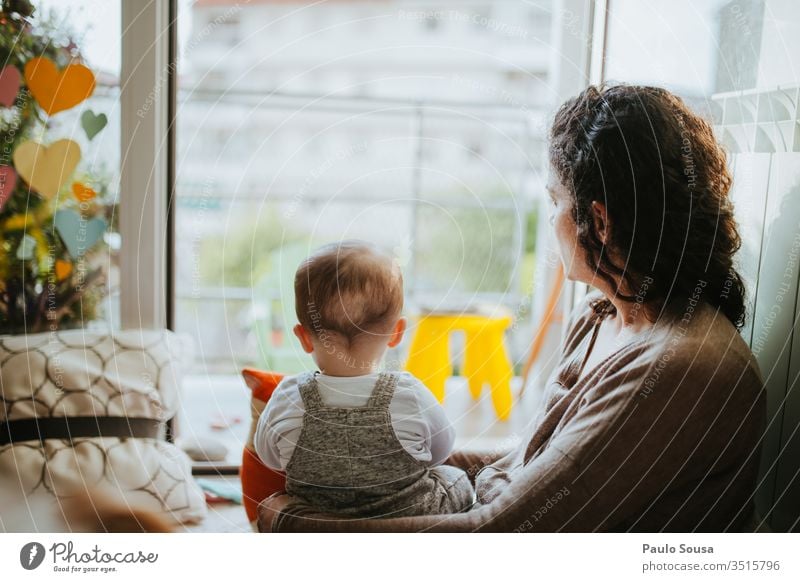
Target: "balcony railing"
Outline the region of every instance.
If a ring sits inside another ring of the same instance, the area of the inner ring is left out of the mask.
[[[528,221],[539,197],[543,154],[526,155],[528,151],[542,151],[543,135],[541,130],[542,109],[515,103],[468,101],[429,101],[325,95],[302,95],[267,92],[196,89],[179,90],[177,119],[179,147],[185,163],[210,167],[219,161],[191,155],[191,143],[184,151],[181,147],[181,124],[192,109],[199,116],[205,108],[217,117],[222,109],[234,114],[279,111],[286,115],[324,112],[350,119],[367,114],[370,120],[404,118],[413,123],[412,144],[413,158],[408,166],[409,175],[401,188],[386,195],[394,209],[411,217],[408,235],[410,256],[405,270],[407,283],[406,294],[409,303],[424,304],[447,292],[424,285],[423,258],[433,250],[422,246],[419,228],[425,221],[426,208],[432,202],[449,212],[463,211],[506,216],[513,232],[500,234],[510,237],[510,243],[503,248],[510,271],[496,289],[482,290],[448,291],[447,298],[458,305],[470,300],[505,304],[516,312],[530,298],[520,281],[520,267],[527,243]],[[507,195],[481,197],[442,195],[426,190],[422,174],[425,168],[437,169],[437,162],[428,158],[427,140],[431,140],[433,127],[438,138],[443,134],[451,142],[459,143],[459,125],[477,124],[487,127],[514,127],[518,139],[508,145],[509,155],[500,157],[520,160],[519,167],[504,167],[504,176],[513,176],[515,181]],[[282,300],[280,290],[257,294],[251,287],[202,285],[189,289],[183,277],[176,277],[177,325],[194,335],[202,346],[202,357],[207,361],[230,360],[252,350],[252,327],[245,323],[257,302],[274,302]],[[257,188],[247,182],[234,187],[219,180],[204,181],[189,172],[179,172],[177,188],[177,240],[192,233],[181,231],[181,213],[188,215],[201,204],[207,212],[210,203],[218,210],[250,210],[259,212],[269,203],[274,210],[297,200],[297,192],[290,187]],[[364,195],[323,191],[303,192],[301,209],[327,205],[355,205],[374,202]],[[208,331],[192,321],[180,320],[193,314],[211,314],[217,312],[215,325],[224,324],[225,332],[214,331],[215,342],[201,336]],[[245,124],[233,133],[254,131]],[[187,261],[183,254],[177,261]]]

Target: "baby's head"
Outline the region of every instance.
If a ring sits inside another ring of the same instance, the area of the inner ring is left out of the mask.
[[[405,329],[405,321],[401,316],[403,305],[403,280],[399,267],[394,259],[365,241],[349,240],[323,246],[302,262],[295,275],[295,289],[296,311],[299,323],[294,330],[305,350],[313,355],[320,368],[327,372],[350,371],[340,375],[352,375],[353,369],[358,368],[364,373],[368,365],[373,367],[378,364],[386,349],[399,344]]]

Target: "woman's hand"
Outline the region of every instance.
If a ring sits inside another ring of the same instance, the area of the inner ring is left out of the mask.
[[[284,491],[280,491],[273,494],[268,497],[261,502],[258,507],[258,514],[257,523],[258,531],[262,533],[271,533],[273,521],[282,510],[291,502],[292,498]]]
[[[482,451],[477,449],[461,449],[452,452],[450,456],[445,462],[445,464],[454,466],[464,470],[467,474],[471,483],[475,486],[475,478],[478,472],[485,466],[495,462],[507,454],[511,453],[513,449],[507,449]]]

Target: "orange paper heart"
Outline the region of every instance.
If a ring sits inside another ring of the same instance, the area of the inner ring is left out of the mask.
[[[87,202],[95,198],[97,194],[93,189],[75,181],[72,185],[72,190],[73,194],[78,201],[83,202]]]
[[[95,77],[91,70],[81,64],[72,64],[59,71],[51,60],[45,57],[36,57],[29,60],[25,66],[24,75],[28,87],[40,106],[50,115],[72,108],[89,97],[93,92],[95,85]]]
[[[62,281],[70,275],[72,271],[72,264],[68,261],[58,259],[55,263],[55,272],[57,281]]]

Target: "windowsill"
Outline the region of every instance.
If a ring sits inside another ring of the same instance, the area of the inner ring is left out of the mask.
[[[218,464],[234,468],[240,465],[243,448],[250,429],[250,392],[239,375],[188,375],[184,378],[182,406],[179,412],[176,430],[178,442],[185,438],[210,438],[225,446],[228,450],[226,459]],[[497,421],[487,388],[478,401],[472,401],[464,377],[452,377],[447,384],[444,406],[448,416],[457,431],[456,448],[475,448],[489,450],[509,448],[525,430],[538,401],[539,391],[529,386],[522,401],[516,400],[521,383],[521,378],[514,378],[511,385],[516,401],[510,417],[506,422]],[[227,426],[211,427],[214,421],[225,423],[225,419],[229,420]],[[196,468],[209,468],[207,463],[197,463]]]

